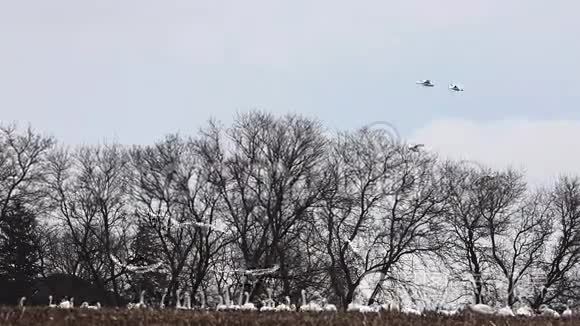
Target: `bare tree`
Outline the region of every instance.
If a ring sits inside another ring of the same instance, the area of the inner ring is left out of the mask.
[[[237,118],[232,128],[224,135],[215,126],[206,132],[206,142],[202,150],[207,162],[212,162],[212,180],[220,189],[226,208],[226,220],[233,233],[247,269],[268,268],[278,264],[280,268],[278,274],[284,295],[299,295],[294,284],[300,274],[298,266],[305,261],[298,259],[302,250],[298,245],[300,236],[306,233],[314,206],[320,200],[325,188],[320,164],[325,152],[325,140],[318,122],[290,115],[277,119],[267,113],[251,112]]]
[[[47,223],[39,226],[39,247],[41,252],[40,257],[40,262],[42,270],[42,276],[46,277],[50,274],[60,274],[73,275],[77,274],[77,267],[81,265],[81,260],[76,250],[70,250],[75,246],[70,234],[67,232],[67,228],[60,225],[51,225]],[[63,255],[63,251],[68,254]]]
[[[49,151],[55,144],[55,140],[51,137],[46,137],[38,134],[29,127],[26,131],[19,133],[14,125],[8,126],[0,126],[0,222],[4,219],[8,208],[12,200],[17,200],[31,210],[38,211],[45,208],[46,200],[46,194],[44,184],[44,165],[46,157]]]
[[[55,152],[50,159],[49,180],[51,187],[52,199],[58,208],[56,216],[64,223],[73,241],[74,247],[80,259],[77,271],[86,270],[95,284],[104,291],[110,289],[115,293],[117,305],[121,302],[120,278],[126,271],[118,268],[113,257],[124,250],[131,230],[127,212],[127,195],[128,191],[126,171],[128,161],[125,151],[118,145],[106,145],[102,147],[82,147],[72,154],[64,150]]]
[[[553,222],[554,233],[549,240],[548,247],[537,271],[542,274],[542,281],[539,288],[532,300],[532,307],[537,309],[542,304],[548,304],[562,298],[577,296],[572,291],[578,288],[579,282],[576,267],[580,260],[580,179],[576,177],[561,177],[551,194],[550,209],[554,217]]]
[[[207,164],[199,158],[193,141],[185,141],[176,135],[171,135],[154,146],[135,147],[131,152],[133,171],[133,195],[137,205],[136,214],[141,223],[150,228],[160,251],[160,258],[169,271],[168,290],[172,298],[177,290],[187,279],[195,293],[206,277],[213,258],[223,249],[228,239],[219,232],[220,193],[208,180]],[[183,274],[186,270],[189,276]]]
[[[333,190],[326,199],[321,213],[325,224],[323,236],[326,240],[327,252],[330,258],[330,271],[332,287],[345,307],[352,301],[356,290],[365,276],[375,273],[382,274],[369,300],[371,304],[382,290],[382,284],[394,270],[396,266],[400,266],[407,257],[435,252],[445,245],[445,238],[440,236],[441,217],[445,204],[445,192],[440,186],[434,158],[424,152],[413,152],[404,147],[390,142],[384,135],[376,131],[362,130],[354,134],[343,134],[338,136],[334,149],[334,156],[331,169],[334,175]]]
[[[479,211],[478,187],[490,171],[479,170],[456,162],[445,162],[444,166],[447,184],[450,194],[448,201],[449,207],[446,219],[452,239],[448,254],[449,267],[455,277],[461,278],[464,273],[468,273],[473,278],[473,293],[476,303],[484,303],[484,297],[485,273],[490,271],[492,266],[487,253],[489,249],[488,232],[486,221]]]
[[[519,282],[535,265],[539,261],[551,232],[551,216],[545,194],[539,193],[532,195],[524,201],[526,187],[522,175],[513,171],[495,174],[492,178],[487,179],[481,184],[478,208],[479,212],[487,222],[488,233],[490,238],[490,253],[491,259],[504,277],[507,284],[507,292],[506,303],[510,306],[516,302],[515,289]]]

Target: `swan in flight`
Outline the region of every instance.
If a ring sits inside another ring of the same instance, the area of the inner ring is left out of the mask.
[[[419,152],[419,149],[422,147],[424,147],[424,144],[419,144],[411,145],[410,143],[409,147],[409,151],[410,150],[414,152]]]
[[[450,84],[449,87],[449,89],[457,92],[462,91],[464,91],[464,89],[455,84]]]
[[[417,81],[416,83],[426,87],[434,87],[434,84],[430,81],[432,80],[427,79],[425,80]]]

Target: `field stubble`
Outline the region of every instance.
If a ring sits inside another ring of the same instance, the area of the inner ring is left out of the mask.
[[[62,326],[82,325],[87,326],[138,326],[178,325],[205,326],[296,326],[300,325],[319,326],[335,326],[424,325],[482,325],[493,326],[508,325],[512,326],[521,325],[580,325],[580,319],[552,319],[541,317],[526,318],[522,317],[507,318],[483,316],[477,316],[470,314],[466,314],[449,317],[433,314],[422,316],[409,315],[393,312],[387,312],[368,314],[348,312],[331,313],[275,312],[230,312],[163,310],[144,309],[140,310],[114,309],[103,309],[99,310],[77,309],[69,310],[44,307],[27,307],[23,310],[15,307],[0,307],[0,326],[9,326],[18,325],[35,326],[39,325]]]

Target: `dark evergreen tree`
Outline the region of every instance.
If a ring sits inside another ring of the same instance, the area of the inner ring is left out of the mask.
[[[161,261],[159,249],[155,241],[154,230],[143,224],[139,224],[135,238],[132,244],[133,258],[128,263],[135,266],[151,266]],[[144,290],[147,292],[148,296],[160,297],[164,288],[167,286],[167,276],[162,272],[156,269],[144,273],[140,272],[134,272],[132,276],[132,283],[133,289],[130,295],[136,299],[139,298],[139,293]]]
[[[4,236],[4,240],[0,245],[0,272],[10,280],[26,282],[32,281],[39,273],[39,249],[37,245],[36,220],[34,215],[23,207],[20,203],[16,202],[9,211],[4,221],[0,227]]]
[[[5,214],[5,217],[0,225],[0,232],[3,236],[0,242],[0,277],[5,285],[11,289],[10,293],[5,293],[0,300],[11,303],[20,296],[26,295],[31,286],[33,281],[38,275],[40,271],[39,258],[39,253],[37,232],[36,228],[37,224],[35,216],[18,201],[14,201]]]

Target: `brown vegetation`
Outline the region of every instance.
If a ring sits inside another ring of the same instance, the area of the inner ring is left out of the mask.
[[[324,325],[343,326],[372,325],[493,325],[571,325],[580,323],[580,319],[562,319],[558,320],[539,317],[531,318],[519,317],[509,318],[478,316],[467,314],[450,317],[433,314],[424,316],[406,315],[401,313],[387,312],[373,314],[351,313],[305,313],[289,312],[285,313],[227,312],[186,311],[174,310],[137,310],[115,309],[89,310],[76,309],[72,310],[54,309],[43,307],[27,307],[23,309],[12,307],[0,307],[0,326],[25,325],[29,326],[38,325],[56,326],[65,325],[79,325],[88,326],[105,325],[110,326],[121,325],[125,326],[134,325],[146,326],[161,325],[202,325],[206,326],[229,325],[243,326],[248,325],[273,325],[282,326],[315,325],[320,326]]]

